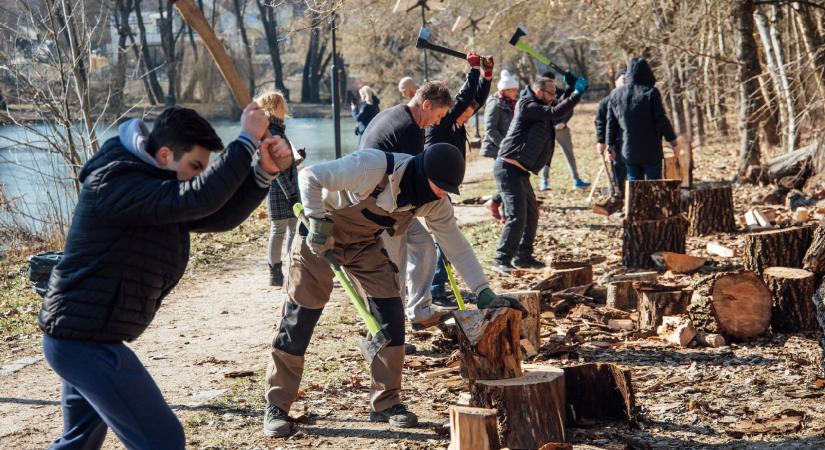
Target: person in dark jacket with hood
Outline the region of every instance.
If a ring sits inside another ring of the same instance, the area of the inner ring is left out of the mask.
[[[679,159],[679,149],[676,135],[670,122],[666,115],[660,91],[655,86],[655,77],[652,70],[644,58],[633,58],[629,63],[626,76],[626,84],[610,95],[607,125],[607,145],[615,147],[621,144],[620,150],[626,162],[628,180],[660,179],[662,175],[663,150],[661,141],[663,137],[671,144],[675,158]]]
[[[370,86],[362,86],[359,90],[359,95],[362,101],[358,104],[352,103],[351,108],[352,117],[356,120],[356,124],[355,133],[358,138],[359,144],[362,135],[371,121],[380,111],[379,105],[380,100]]]
[[[494,165],[494,174],[498,191],[502,197],[506,218],[492,270],[509,275],[515,267],[534,268],[543,267],[544,263],[535,259],[533,255],[533,245],[538,222],[538,208],[533,188],[530,182],[530,172],[537,174],[550,160],[554,147],[555,138],[554,121],[568,113],[578,102],[588,87],[587,79],[580,77],[568,83],[568,87],[563,95],[557,98],[555,80],[541,75],[522,94],[517,104],[513,121],[500,147],[498,157]]]
[[[608,110],[610,100],[612,93],[625,84],[625,70],[622,69],[616,72],[615,79],[615,84],[616,88],[599,102],[594,123],[595,125],[597,145],[597,152],[600,158],[604,158],[607,147],[606,142],[606,133]],[[611,175],[616,191],[612,194],[619,198],[623,198],[624,188],[627,173],[625,161],[620,151],[615,151],[615,147],[621,148],[621,133],[617,133],[617,137],[618,141],[614,147],[613,151],[609,152],[607,156],[611,162]]]
[[[185,449],[184,430],[146,368],[124,341],[135,341],[150,324],[166,295],[176,286],[184,272],[189,258],[190,232],[214,232],[230,230],[240,224],[265,198],[272,180],[279,170],[273,159],[291,156],[288,146],[279,137],[269,138],[262,143],[258,163],[254,163],[256,148],[269,123],[263,111],[254,102],[245,109],[241,120],[242,132],[210,166],[210,155],[224,146],[209,123],[191,109],[172,107],[159,114],[151,133],[141,120],[130,120],[119,127],[120,136],[109,139],[80,172],[81,189],[66,242],[64,256],[53,271],[39,316],[45,359],[62,380],[63,435],[51,444],[51,449],[99,449],[102,445],[110,427],[127,449]]]

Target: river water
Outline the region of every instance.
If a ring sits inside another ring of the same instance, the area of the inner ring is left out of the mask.
[[[0,225],[7,224],[13,219],[19,224],[35,231],[42,229],[44,219],[53,221],[57,217],[68,218],[76,200],[71,185],[69,167],[61,157],[34,149],[24,143],[31,142],[35,148],[44,147],[36,134],[17,126],[0,126],[0,187],[4,196],[12,201],[17,213],[12,216],[8,211],[0,210]],[[335,158],[333,123],[332,119],[312,118],[293,118],[286,121],[287,134],[294,147],[307,149],[306,165]],[[355,122],[351,117],[342,117],[341,131],[342,137],[342,153],[346,155],[356,149]],[[212,121],[213,126],[226,145],[236,137],[240,129],[238,121]],[[97,129],[101,142],[116,135],[116,128],[112,126],[102,126]],[[46,130],[41,125],[37,130]]]

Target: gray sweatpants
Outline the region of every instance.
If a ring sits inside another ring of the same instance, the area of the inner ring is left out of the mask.
[[[436,264],[435,243],[428,231],[418,218],[413,218],[405,234],[398,236],[390,236],[386,233],[381,234],[386,248],[391,260],[398,266],[399,273],[400,289],[402,293],[406,292],[406,317],[413,322],[419,322],[427,320],[436,312],[432,307],[432,298],[430,290],[433,281]]]
[[[285,236],[287,241],[286,248],[289,249],[292,247],[292,242],[296,232],[297,218],[290,218],[288,219],[270,220],[271,225],[269,234],[268,257],[268,261],[270,265],[281,263],[282,259],[282,252]]]
[[[565,156],[569,172],[574,181],[580,179],[577,170],[575,158],[573,151],[572,136],[569,127],[565,126],[564,128],[555,132],[555,140],[561,147]],[[551,158],[547,165],[541,170],[540,175],[541,180],[549,180],[549,174],[550,166],[552,159],[552,153]]]

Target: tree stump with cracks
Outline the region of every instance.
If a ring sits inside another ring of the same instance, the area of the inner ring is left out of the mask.
[[[522,331],[520,311],[510,308],[497,308],[493,309],[454,311],[454,317],[458,327],[458,336],[462,375],[471,380],[497,380],[517,377],[522,374],[521,365],[522,356],[520,343]]]
[[[698,280],[693,286],[694,291],[688,309],[688,313],[696,328],[707,333],[714,333],[740,340],[745,340],[757,337],[767,331],[771,318],[771,293],[763,281],[756,273],[749,271],[737,271],[713,274]]]

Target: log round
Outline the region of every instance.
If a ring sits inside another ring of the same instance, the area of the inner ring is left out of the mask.
[[[749,271],[738,271],[713,274],[698,280],[693,286],[694,291],[687,311],[696,328],[704,332],[722,334],[728,337],[743,340],[754,338],[764,333],[770,324],[771,316],[771,294],[764,282],[756,273]]]
[[[521,367],[521,312],[511,308],[495,308],[495,309],[455,311],[453,315],[458,325],[458,336],[462,375],[471,380],[507,379],[520,376],[522,372]]]
[[[653,330],[663,323],[663,316],[672,316],[685,313],[690,302],[691,292],[687,290],[641,290],[641,288],[635,287],[638,294],[639,330]]]
[[[761,274],[766,267],[778,266],[785,267],[802,267],[804,257],[811,244],[813,232],[813,227],[790,227],[785,229],[766,231],[746,234],[744,238],[745,249],[744,256],[744,262],[745,268]]]
[[[541,292],[539,291],[532,290],[528,291],[510,292],[504,295],[512,297],[519,301],[529,313],[521,318],[521,324],[522,330],[521,335],[521,339],[527,339],[536,351],[541,348],[540,329],[540,302]]]
[[[607,306],[625,311],[629,311],[637,306],[638,301],[638,297],[633,285],[633,281],[615,281],[609,283],[607,286],[606,302]]]
[[[689,223],[688,234],[692,236],[700,236],[720,232],[732,232],[736,230],[736,222],[734,216],[734,210],[732,190],[730,185],[722,186],[707,185],[690,190],[687,202],[687,218]]]
[[[450,418],[451,440],[449,450],[500,450],[496,415],[496,411],[492,409],[452,405],[450,409]]]
[[[655,267],[655,263],[651,257],[653,253],[664,251],[679,253],[685,253],[685,248],[687,228],[687,221],[679,214],[678,216],[660,220],[648,220],[636,221],[624,220],[622,231],[622,257],[623,265],[630,267]]]
[[[817,328],[814,306],[812,299],[815,291],[815,277],[813,273],[803,269],[784,267],[770,267],[765,269],[763,276],[772,296],[773,304],[771,319],[771,329],[775,332],[791,333],[816,330]]]
[[[497,411],[498,421],[502,446],[514,449],[532,449],[539,448],[547,442],[565,442],[565,405],[566,399],[564,370],[552,367],[539,367],[526,370],[521,377],[504,380],[481,380],[471,383],[471,405],[476,407],[491,408]]]

